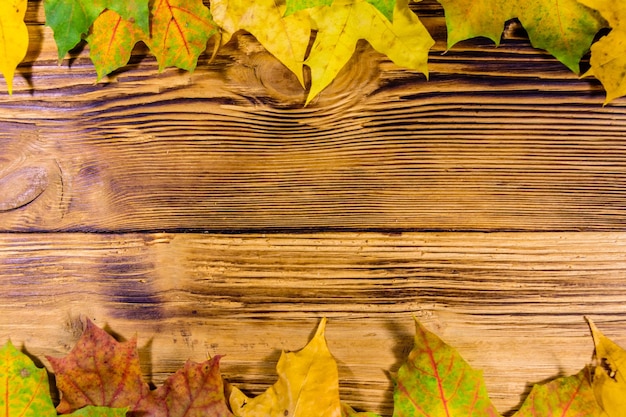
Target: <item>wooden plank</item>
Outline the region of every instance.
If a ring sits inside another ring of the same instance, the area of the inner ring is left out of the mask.
[[[364,44],[336,82],[308,107],[303,107],[304,94],[294,77],[249,36],[242,35],[222,50],[211,64],[205,55],[193,75],[171,69],[158,76],[156,63],[139,48],[130,66],[106,82],[95,84],[95,72],[84,50],[58,66],[51,30],[43,25],[42,2],[28,2],[31,49],[16,78],[13,96],[0,94],[0,231],[147,231],[208,230],[212,231],[313,230],[623,230],[626,220],[626,149],[626,114],[623,99],[602,108],[603,92],[595,80],[579,78],[543,52],[531,48],[514,23],[508,26],[501,48],[479,40],[463,43],[444,54],[445,27],[440,6],[429,0],[415,6],[438,42],[431,55],[430,81],[415,72],[399,69]]]
[[[399,235],[371,233],[356,234],[262,235],[174,234],[0,234],[0,339],[12,341],[43,360],[43,355],[65,355],[80,334],[80,317],[88,317],[126,339],[137,334],[146,376],[157,385],[187,359],[202,360],[208,355],[223,354],[222,369],[226,379],[255,395],[275,381],[274,366],[281,349],[294,350],[304,346],[322,316],[328,317],[327,337],[330,349],[338,360],[343,398],[354,406],[390,415],[391,404],[389,371],[396,370],[412,346],[414,315],[458,350],[473,366],[484,370],[488,389],[500,411],[511,413],[532,383],[575,372],[591,361],[593,346],[583,315],[591,316],[605,333],[626,346],[626,233],[406,233]]]

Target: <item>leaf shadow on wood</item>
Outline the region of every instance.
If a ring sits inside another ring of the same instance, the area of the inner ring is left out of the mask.
[[[29,94],[33,95],[35,90],[33,82],[33,67],[42,52],[44,40],[43,26],[35,24],[32,22],[26,22],[29,37],[28,48],[26,55],[29,59],[25,59],[17,66],[17,71],[25,80],[28,86]],[[36,2],[29,1],[27,4],[27,16],[37,16],[39,10],[43,3],[38,1]]]
[[[24,345],[18,350],[25,355],[34,363],[37,368],[45,368],[48,380],[49,389],[49,393],[51,397],[53,403],[56,408],[60,400],[60,393],[56,386],[56,379],[54,374],[48,370],[42,361],[38,357],[33,354],[32,355]]]
[[[402,325],[399,320],[391,320],[386,323],[386,327],[392,339],[396,341],[393,350],[393,355],[395,359],[395,363],[390,368],[387,373],[391,380],[393,380],[393,376],[397,371],[406,361],[409,354],[413,348],[415,338],[414,334],[406,331],[406,327]],[[386,390],[385,395],[384,406],[390,405],[391,409],[390,411],[393,411],[393,386],[392,389]],[[390,414],[388,410],[384,410],[384,415]]]
[[[520,393],[520,398],[518,403],[513,407],[505,411],[501,411],[502,417],[511,417],[520,409],[535,385],[543,385],[551,382],[559,378],[566,377],[569,375],[561,368],[556,375],[549,377],[543,379],[535,382],[527,382],[522,393]]]
[[[105,84],[114,83],[119,76],[131,73],[139,68],[143,64],[153,67],[154,74],[158,73],[158,65],[154,56],[150,54],[149,50],[145,44],[140,40],[134,47],[131,53],[129,60],[126,65],[119,68],[104,76],[98,83]]]

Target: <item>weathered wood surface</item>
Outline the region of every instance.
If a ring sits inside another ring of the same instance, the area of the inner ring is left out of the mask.
[[[432,230],[622,230],[626,224],[626,165],[624,100],[602,108],[604,93],[595,79],[580,79],[554,59],[530,47],[515,24],[510,25],[499,49],[482,40],[467,42],[445,53],[445,27],[440,6],[431,1],[418,4],[418,12],[439,41],[431,55],[430,80],[415,72],[399,69],[364,45],[336,82],[308,107],[302,107],[305,94],[293,76],[245,34],[221,50],[213,63],[204,55],[193,75],[170,68],[159,76],[154,59],[142,56],[139,50],[131,65],[108,82],[95,83],[95,72],[84,51],[58,67],[51,29],[42,26],[43,6],[32,2],[28,16],[33,43],[25,64],[18,70],[14,96],[0,95],[0,145],[3,150],[0,172],[0,231],[81,231],[201,230],[222,231],[399,229]]]
[[[80,314],[128,339],[136,333],[148,375],[156,385],[190,358],[203,361],[208,355],[223,354],[222,369],[226,379],[252,393],[260,393],[276,380],[274,367],[281,349],[294,350],[305,345],[321,317],[328,316],[327,337],[329,347],[339,362],[342,398],[355,406],[391,415],[391,383],[387,373],[396,369],[412,347],[414,315],[458,350],[473,366],[484,369],[488,388],[501,412],[515,408],[532,383],[575,372],[592,361],[593,343],[583,316],[588,314],[609,336],[626,345],[626,234],[622,233],[409,233],[393,236],[375,233],[290,235],[125,234],[121,235],[63,234],[0,234],[0,283],[0,336],[36,355],[65,355],[79,336]]]
[[[475,367],[484,369],[489,391],[500,411],[514,410],[532,383],[577,371],[591,360],[592,342],[583,315],[590,315],[605,333],[626,346],[626,100],[603,107],[604,93],[595,79],[579,79],[548,55],[531,48],[516,24],[510,24],[498,49],[483,40],[468,41],[446,52],[442,8],[430,0],[414,6],[438,41],[431,55],[429,82],[423,75],[398,68],[362,43],[356,56],[331,87],[305,109],[304,92],[293,77],[249,36],[241,34],[211,61],[204,55],[193,75],[169,68],[159,76],[156,63],[139,48],[128,68],[99,84],[85,49],[58,65],[51,30],[43,26],[42,2],[29,2],[30,51],[15,80],[14,96],[0,95],[0,340],[10,338],[37,357],[65,354],[78,336],[81,314],[127,338],[137,333],[147,376],[157,385],[188,358],[200,360],[211,354],[226,354],[221,366],[226,378],[254,395],[273,383],[279,350],[303,347],[322,315],[330,318],[326,338],[340,365],[342,398],[354,406],[391,415],[389,372],[396,369],[412,346],[413,314],[455,347]]]

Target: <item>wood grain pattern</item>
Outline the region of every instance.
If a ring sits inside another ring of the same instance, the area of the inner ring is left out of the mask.
[[[51,30],[44,26],[42,1],[29,1],[27,19],[31,42],[27,58],[18,69],[12,97],[0,92],[0,336],[38,357],[66,354],[80,334],[81,315],[127,339],[137,333],[146,377],[158,385],[187,359],[202,360],[208,355],[225,354],[222,367],[226,379],[254,395],[273,383],[279,351],[302,348],[322,316],[330,317],[326,338],[339,363],[342,399],[356,407],[391,415],[390,371],[396,370],[412,346],[413,314],[457,349],[473,366],[484,369],[488,388],[500,410],[510,416],[533,383],[575,372],[591,360],[592,343],[583,315],[589,315],[607,335],[626,346],[626,99],[603,107],[604,93],[595,79],[580,79],[548,55],[530,47],[518,23],[508,23],[500,48],[480,39],[465,42],[446,52],[444,15],[436,1],[425,0],[414,7],[437,41],[430,57],[430,78],[397,67],[363,43],[336,81],[309,106],[303,107],[305,94],[294,77],[247,34],[239,34],[212,61],[204,55],[193,75],[170,68],[159,75],[155,60],[138,45],[129,66],[99,84],[85,48],[74,51],[59,67]]]
[[[475,367],[484,369],[488,388],[501,412],[515,410],[530,384],[577,371],[592,360],[593,344],[583,316],[588,315],[617,343],[625,343],[626,299],[626,233],[408,233],[393,236],[373,233],[352,234],[270,235],[142,234],[119,235],[67,234],[0,234],[0,339],[11,337],[13,343],[34,354],[64,355],[80,334],[79,316],[83,315],[125,338],[137,334],[147,376],[157,385],[188,358],[203,360],[207,355],[224,354],[222,368],[225,378],[252,393],[259,393],[276,380],[274,366],[281,349],[300,349],[312,334],[320,317],[328,316],[327,340],[340,368],[342,398],[355,406],[389,415],[391,406],[389,371],[396,370],[412,346],[413,314],[455,348]]]
[[[27,205],[0,213],[0,231],[95,231],[99,232],[181,230],[237,231],[354,230],[622,230],[626,222],[626,165],[624,100],[602,108],[603,93],[596,80],[579,78],[546,54],[530,47],[515,23],[509,25],[501,48],[479,40],[465,43],[445,53],[445,27],[440,6],[431,0],[419,4],[416,9],[438,41],[431,55],[430,81],[415,72],[399,69],[364,44],[336,82],[308,107],[302,107],[305,94],[293,76],[250,37],[242,34],[220,52],[213,64],[204,56],[193,75],[172,69],[158,75],[155,61],[139,48],[130,66],[106,82],[95,84],[95,72],[84,51],[58,66],[50,28],[44,27],[41,2],[30,3],[28,21],[34,43],[15,83],[14,96],[0,95],[0,143],[3,159],[14,163],[0,166],[0,179],[31,168],[47,173],[47,188]],[[1,205],[11,206],[6,196]]]

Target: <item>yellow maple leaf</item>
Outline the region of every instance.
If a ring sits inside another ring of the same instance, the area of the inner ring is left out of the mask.
[[[331,6],[321,6],[310,9],[310,14],[318,30],[313,47],[305,63],[311,68],[311,86],[307,100],[307,104],[332,82],[339,72],[349,60],[354,52],[357,42],[361,39],[367,40],[377,51],[386,55],[397,65],[417,70],[428,76],[427,62],[429,49],[434,45],[434,41],[416,15],[409,9],[407,0],[398,0],[394,10],[393,22],[389,21],[380,11],[366,0],[334,0]]]
[[[305,13],[296,13],[285,17],[286,6],[285,1],[267,0],[257,0],[250,2],[235,0],[212,0],[210,4],[211,12],[214,20],[224,32],[223,38],[226,42],[231,35],[240,30],[244,30],[250,33],[273,55],[278,59],[290,70],[294,73],[304,87],[303,68],[303,63],[310,39],[311,33],[311,28],[309,20]]]
[[[27,28],[24,20],[27,4],[27,0],[4,0],[0,2],[0,71],[5,77],[9,94],[12,94],[12,82],[17,65],[24,59],[28,48],[29,37]]]
[[[582,76],[594,76],[601,82],[607,94],[605,101],[605,105],[619,97],[626,96],[626,3],[612,0],[577,0],[582,4],[598,11],[609,24],[612,29],[608,35],[601,38],[591,46],[590,69]]]
[[[296,352],[282,353],[277,365],[277,370],[279,378],[275,384],[257,397],[249,398],[238,389],[233,386],[229,401],[233,413],[238,417],[338,417],[342,416],[339,394],[338,372],[336,363],[327,347],[324,335],[326,319],[323,318],[312,340],[301,350]]]
[[[592,385],[597,401],[609,417],[622,417],[626,408],[626,351],[600,332],[591,320],[587,319],[591,330],[595,346],[595,354],[597,363],[593,377]]]

